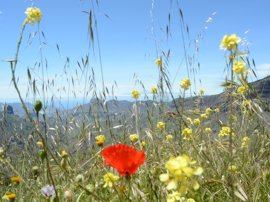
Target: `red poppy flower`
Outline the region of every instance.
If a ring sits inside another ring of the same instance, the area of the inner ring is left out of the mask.
[[[144,163],[145,159],[145,155],[144,151],[139,151],[134,148],[127,145],[121,144],[117,144],[104,148],[101,153],[101,154],[105,161],[105,164],[114,168],[118,171],[120,175],[124,176],[128,176],[135,173],[140,166]]]

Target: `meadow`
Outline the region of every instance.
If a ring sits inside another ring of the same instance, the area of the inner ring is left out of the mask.
[[[0,192],[2,201],[145,201],[191,202],[198,201],[269,201],[270,176],[269,99],[265,99],[254,85],[249,82],[250,75],[257,75],[254,70],[255,62],[251,59],[243,41],[236,33],[226,34],[220,40],[220,53],[225,55],[225,66],[228,73],[222,84],[224,92],[218,95],[219,102],[210,102],[202,89],[192,92],[194,72],[190,69],[187,57],[187,70],[191,73],[179,81],[179,94],[175,95],[168,75],[170,51],[162,51],[152,60],[159,75],[156,85],[146,86],[137,78],[136,87],[130,91],[130,101],[126,103],[119,101],[114,93],[114,87],[106,87],[103,75],[102,65],[99,65],[102,78],[102,85],[98,87],[95,72],[98,68],[93,68],[89,55],[83,56],[74,70],[68,69],[70,59],[66,57],[62,77],[65,81],[64,87],[57,87],[54,80],[46,80],[46,60],[41,48],[41,56],[36,65],[39,71],[25,68],[28,80],[27,95],[21,92],[17,71],[20,66],[22,45],[27,39],[27,27],[36,26],[40,44],[45,36],[39,28],[43,15],[41,8],[33,6],[26,9],[17,43],[14,58],[6,61],[10,66],[12,85],[16,91],[24,113],[24,117],[16,117],[5,110],[1,113],[0,128],[1,132],[0,153]],[[61,94],[68,94],[70,99],[78,98],[76,87],[79,82],[84,84],[83,99],[91,104],[80,105],[68,110],[53,107],[53,102],[57,99],[61,100]],[[95,13],[94,9],[89,11],[88,33],[91,44],[99,43]],[[184,36],[189,32],[181,8],[178,13]],[[34,100],[29,105],[28,100]],[[57,44],[57,51],[61,51]]]

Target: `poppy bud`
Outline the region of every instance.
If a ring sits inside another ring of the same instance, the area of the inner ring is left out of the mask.
[[[38,112],[39,114],[39,112],[42,108],[42,102],[39,100],[38,99],[35,103],[34,108],[37,114]]]

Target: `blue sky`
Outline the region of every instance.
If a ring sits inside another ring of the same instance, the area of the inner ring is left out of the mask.
[[[99,6],[96,11],[102,60],[106,85],[110,86],[116,80],[118,84],[117,95],[122,96],[128,95],[131,89],[136,88],[133,77],[134,73],[142,80],[148,89],[157,83],[158,72],[154,62],[157,55],[156,51],[155,40],[157,41],[159,51],[171,49],[171,57],[168,69],[170,78],[175,79],[174,92],[178,91],[179,81],[186,76],[185,65],[180,62],[183,58],[183,44],[181,40],[179,18],[175,1],[163,0],[101,0]],[[200,78],[203,82],[196,85],[205,89],[207,94],[217,93],[222,90],[219,86],[223,80],[225,63],[224,58],[224,51],[219,49],[219,42],[224,34],[235,33],[248,40],[250,44],[251,58],[255,59],[257,65],[259,78],[269,74],[270,70],[270,25],[268,21],[270,17],[270,0],[254,1],[248,0],[184,0],[180,1],[184,14],[185,21],[188,25],[190,30],[190,39],[192,44],[198,34],[203,32],[203,38],[200,42],[200,50],[197,58],[201,65],[201,69],[197,76],[198,81]],[[0,100],[16,98],[16,94],[11,85],[9,67],[3,60],[13,58],[21,24],[25,17],[24,10],[33,4],[43,10],[43,18],[39,28],[45,33],[47,44],[42,46],[43,57],[48,60],[48,78],[53,78],[55,74],[62,72],[65,55],[71,58],[71,68],[75,67],[77,61],[90,50],[87,28],[88,22],[88,17],[83,11],[90,10],[89,0],[50,0],[42,1],[12,0],[6,1],[0,0]],[[40,57],[38,37],[35,37],[29,46],[26,41],[29,35],[37,31],[37,26],[27,26],[21,52],[17,73],[20,77],[22,92],[26,93],[26,69],[34,64]],[[93,56],[90,63],[97,72],[98,86],[100,86],[100,80],[98,58]],[[166,25],[169,11],[171,15],[171,37],[167,38],[164,30]],[[57,53],[56,44],[60,45],[61,55]],[[208,24],[206,29],[206,20],[212,17],[212,22]],[[57,80],[60,85],[65,85],[61,79]],[[194,53],[193,49],[189,49],[189,54]],[[153,26],[155,37],[151,32]],[[76,87],[79,91],[81,86]]]

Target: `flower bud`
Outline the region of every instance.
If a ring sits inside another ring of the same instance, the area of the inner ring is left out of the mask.
[[[42,102],[39,100],[38,99],[35,103],[34,108],[37,114],[38,112],[39,114],[39,112],[42,108]]]

